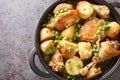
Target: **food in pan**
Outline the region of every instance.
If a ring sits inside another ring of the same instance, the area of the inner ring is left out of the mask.
[[[52,15],[48,17],[48,21],[43,24],[43,27],[40,32],[40,48],[43,53],[45,61],[47,62],[48,66],[50,66],[52,70],[53,71],[59,74],[64,77],[68,80],[83,80],[92,79],[102,74],[102,70],[100,66],[96,64],[113,58],[120,55],[120,43],[116,40],[116,36],[119,35],[120,29],[120,25],[116,21],[107,19],[110,17],[110,10],[107,6],[103,5],[99,5],[93,4],[87,1],[79,1],[73,8],[73,4],[63,3],[60,4],[56,6],[52,13]],[[88,64],[87,60],[88,61],[90,62]]]

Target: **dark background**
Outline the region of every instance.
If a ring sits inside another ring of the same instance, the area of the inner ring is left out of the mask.
[[[30,55],[30,52],[34,46],[34,40],[35,30],[38,22],[41,16],[47,7],[56,0],[0,0],[0,80],[54,80],[56,79],[52,78],[45,79],[34,74],[30,68],[28,63],[28,59]],[[120,80],[120,65],[109,77],[109,78],[105,80]],[[120,0],[106,0],[109,2],[120,2]],[[39,67],[42,68],[40,65],[38,58],[36,58],[36,61]],[[120,13],[120,9],[118,8],[116,8],[119,13]]]

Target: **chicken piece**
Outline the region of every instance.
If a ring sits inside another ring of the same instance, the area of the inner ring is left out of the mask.
[[[75,43],[74,43],[67,41],[63,40],[60,42],[61,46],[60,50],[62,54],[62,56],[66,59],[70,58],[74,56],[75,56],[76,52],[77,54],[78,49],[78,45]]]
[[[101,48],[99,49],[99,53],[97,57],[94,56],[93,58],[93,62],[96,63],[106,60],[107,60],[120,55],[120,49],[119,51],[120,43],[117,41],[104,41],[106,42],[101,42]]]
[[[62,3],[58,5],[57,5],[53,12],[54,14],[56,11],[60,11],[62,9],[67,8],[71,10],[73,9],[73,5],[72,4]]]
[[[85,41],[95,42],[98,38],[98,36],[96,32],[97,31],[99,26],[97,24],[99,20],[100,19],[94,18],[90,20],[85,23],[81,28],[79,32],[79,34],[82,36],[78,39],[80,40]]]
[[[90,68],[93,68],[91,67],[96,65],[92,62],[90,63],[80,70],[80,74],[83,76],[87,75],[88,71],[89,73]]]
[[[47,27],[51,28],[55,28],[59,30],[64,30],[64,29],[69,27],[71,25],[75,23],[79,22],[80,19],[79,16],[78,10],[70,10],[70,11],[63,13],[62,13],[55,18],[51,19],[47,26]]]
[[[110,15],[110,10],[107,6],[103,5],[94,5],[94,9],[99,16],[103,19],[109,18],[108,17],[109,13]]]
[[[64,65],[63,60],[62,54],[58,51],[60,50],[56,50],[55,54],[53,55],[50,62],[49,61],[49,66],[51,66],[53,71],[58,72],[60,72],[62,69]]]

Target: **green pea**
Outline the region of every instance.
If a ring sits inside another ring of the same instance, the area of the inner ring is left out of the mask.
[[[98,28],[97,33],[97,34],[101,34],[101,32]]]
[[[62,39],[67,40],[67,38],[65,37]]]
[[[68,74],[67,79],[73,78],[69,75]]]
[[[73,42],[73,40],[71,39],[68,40],[71,42]]]
[[[55,30],[52,30],[53,35],[55,32]]]
[[[90,4],[90,7],[93,8],[94,6],[94,4]]]
[[[55,39],[58,40],[59,40],[59,36],[55,36]]]
[[[77,28],[80,28],[82,26],[79,24],[77,24]]]
[[[94,56],[98,56],[98,53],[94,53]]]
[[[97,46],[95,43],[93,46],[96,50]]]
[[[105,21],[105,22],[107,26],[110,22],[109,21]]]
[[[60,13],[61,12],[57,11],[56,10],[55,15],[59,15]]]
[[[91,50],[94,52],[96,52],[96,49],[94,48]]]
[[[101,35],[98,35],[98,38],[101,38]]]
[[[62,46],[60,42],[57,46],[57,48],[60,48]]]
[[[61,11],[60,9],[60,13],[64,13],[64,12],[63,8]]]
[[[74,49],[75,48],[71,45],[68,49],[69,49],[69,52],[73,51]]]
[[[71,62],[72,61],[68,60],[67,63],[70,64]]]
[[[73,77],[72,80],[76,80],[76,77]]]
[[[81,66],[80,64],[76,64],[76,65],[79,69]]]
[[[102,27],[97,28],[101,31],[102,31]]]
[[[55,38],[56,40],[60,40],[62,37],[58,35],[56,35]]]
[[[65,12],[69,11],[69,8],[65,8],[63,9],[64,11]]]
[[[56,43],[58,43],[58,40],[53,41]]]
[[[109,30],[111,26],[107,26],[106,25],[105,30]]]
[[[55,35],[58,35],[59,34],[58,31],[55,31]]]
[[[67,68],[70,70],[72,70],[72,67],[70,66]]]
[[[81,37],[80,33],[79,35],[78,33],[77,37]]]
[[[94,72],[97,73],[99,71],[96,69],[94,69]]]
[[[77,37],[75,36],[74,35],[73,40],[77,40]]]
[[[57,44],[57,48],[60,48],[62,46],[58,45]]]

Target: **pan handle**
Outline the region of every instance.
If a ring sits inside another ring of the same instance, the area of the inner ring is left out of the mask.
[[[44,72],[37,67],[35,63],[35,56],[37,55],[36,50],[34,47],[31,52],[31,54],[29,60],[29,64],[33,72],[40,76],[45,78],[49,78],[53,76],[48,72]]]
[[[115,2],[111,4],[115,7],[116,7],[120,8],[120,3],[119,2]]]

